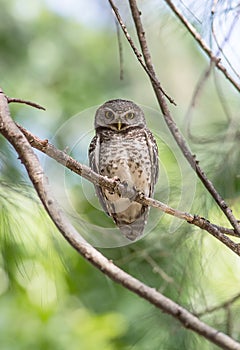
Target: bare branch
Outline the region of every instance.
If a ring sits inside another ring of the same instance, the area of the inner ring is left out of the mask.
[[[31,146],[37,149],[46,154],[50,157],[54,159],[59,163],[65,166],[79,175],[90,181],[94,184],[99,186],[104,187],[110,191],[114,192],[118,190],[118,186],[121,186],[120,182],[117,181],[98,174],[93,171],[87,166],[78,162],[66,153],[63,151],[59,150],[54,146],[47,141],[49,140],[42,140],[28,131],[28,130],[16,123],[16,126],[20,129],[27,139]]]
[[[226,314],[226,319],[227,321],[226,326],[226,330],[227,334],[231,336],[232,332],[233,324],[232,315],[232,311],[230,306],[228,306],[225,308]]]
[[[143,258],[152,268],[154,273],[160,274],[159,275],[164,281],[168,283],[172,283],[174,284],[176,283],[173,277],[169,276],[159,265],[149,254],[144,251],[143,252],[142,254],[141,254]]]
[[[109,2],[115,14],[116,18],[120,25],[125,35],[125,36],[129,43],[142,67],[155,83],[161,91],[165,97],[169,100],[169,102],[175,105],[176,105],[175,101],[165,92],[161,86],[160,82],[159,82],[148,68],[146,64],[145,64],[141,54],[135,45],[126,27],[126,26],[122,20],[122,19],[117,8],[112,0],[109,0]]]
[[[191,101],[185,116],[187,133],[190,139],[196,141],[194,140],[198,140],[198,137],[196,137],[193,135],[192,135],[190,126],[191,126],[192,117],[192,113],[199,97],[201,92],[202,92],[203,88],[209,77],[212,69],[212,64],[210,64],[208,68],[205,70],[197,83],[192,96]]]
[[[204,310],[200,312],[194,314],[198,317],[201,317],[207,314],[212,313],[221,309],[227,308],[240,299],[240,293],[237,294],[231,298],[216,306],[211,307]]]
[[[188,311],[160,293],[120,269],[83,239],[64,216],[58,204],[53,197],[50,191],[45,175],[37,157],[34,153],[30,144],[11,118],[8,106],[8,100],[1,90],[0,95],[0,131],[5,138],[10,142],[17,152],[45,208],[52,220],[64,237],[72,246],[76,250],[87,260],[96,267],[103,273],[108,276],[114,281],[122,285],[126,288],[148,301],[163,311],[171,315],[182,323],[183,326],[196,332],[212,342],[225,349],[232,350],[240,350],[240,343],[223,333],[218,331],[201,321],[195,316]]]
[[[25,104],[38,109],[43,110],[45,111],[46,109],[42,106],[34,102],[32,102],[30,101],[17,98],[13,98],[7,97],[8,103],[18,103]]]
[[[230,81],[233,86],[240,92],[240,86],[233,78],[228,72],[227,70],[221,62],[220,58],[216,57],[213,53],[212,51],[204,41],[201,36],[196,30],[181,13],[171,0],[165,0],[165,1],[169,6],[171,9],[179,19],[182,22],[189,32],[198,43],[203,50],[205,52],[212,62],[214,62],[216,66],[224,75],[227,80]]]
[[[119,56],[119,60],[120,76],[119,74],[120,80],[122,80],[124,79],[124,75],[123,58],[123,49],[121,39],[120,27],[118,22],[116,18],[115,20],[117,36],[118,48]]]
[[[192,96],[185,118],[186,122],[185,121],[187,133],[190,140],[196,143],[201,144],[207,143],[207,144],[219,142],[222,142],[223,136],[217,135],[212,135],[209,137],[204,137],[203,135],[199,136],[194,135],[191,131],[192,115],[193,110],[196,105],[197,101],[204,86],[204,85],[209,77],[213,66],[211,63],[208,68],[205,70],[197,83]],[[228,128],[233,122],[233,118],[232,120],[231,112],[223,92],[219,83],[216,75],[216,71],[213,71],[213,75],[217,94],[219,98],[219,101],[225,114],[226,118],[228,122]],[[228,131],[227,135],[227,139],[224,141],[231,141],[235,138],[236,128],[234,128],[235,132]],[[224,164],[224,161],[221,162]]]
[[[175,140],[180,148],[183,154],[202,182],[226,216],[234,228],[235,232],[240,235],[240,226],[238,220],[234,216],[231,209],[228,206],[224,200],[217,191],[210,180],[207,177],[204,172],[199,165],[199,160],[198,162],[194,154],[193,156],[183,136],[179,130],[175,122],[172,117],[167,104],[164,94],[162,93],[162,89],[159,81],[156,75],[154,67],[152,63],[151,56],[148,47],[143,26],[140,17],[141,13],[138,9],[137,5],[136,0],[129,0],[130,7],[132,12],[132,16],[134,20],[137,33],[144,59],[147,69],[146,71],[149,77],[151,82],[161,110],[166,123]],[[126,29],[126,27],[120,15],[118,9],[116,16],[122,29],[134,52],[135,52],[134,46],[132,45],[132,41]],[[115,6],[112,8],[116,10],[116,6],[114,5],[112,0],[109,0],[111,6]]]
[[[65,166],[79,175],[85,178],[89,181],[100,186],[108,189],[109,191],[121,193],[121,186],[123,186],[119,181],[97,174],[88,167],[78,162],[64,152],[59,150],[46,140],[42,140],[35,136],[20,125],[16,124],[28,140],[31,146],[41,151]],[[193,215],[189,213],[174,209],[163,203],[154,199],[145,197],[141,194],[134,200],[145,205],[154,207],[168,214],[178,218],[205,230],[219,240],[238,255],[240,255],[240,246],[225,236],[226,234],[238,237],[240,236],[232,230],[224,227],[221,227],[211,223],[206,219],[197,215]]]
[[[224,46],[227,42],[230,37],[233,30],[239,18],[238,19],[239,15],[237,11],[237,13],[234,17],[228,32],[224,39],[223,43],[221,45],[218,41],[217,36],[215,32],[214,25],[214,18],[215,12],[212,12],[211,27],[212,34],[219,51],[218,54],[220,51],[222,55],[228,64],[229,66],[238,78],[240,79],[240,76],[236,70],[231,63],[227,56],[225,55],[224,50]]]

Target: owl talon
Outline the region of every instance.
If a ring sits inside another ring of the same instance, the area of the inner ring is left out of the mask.
[[[119,177],[118,176],[114,176],[112,179],[117,182],[120,182],[121,181]]]
[[[129,185],[127,181],[125,180],[121,182],[121,185],[123,186],[119,186],[119,192],[122,198],[127,198],[131,201],[134,201],[137,197],[139,193],[135,186]]]
[[[138,191],[137,195],[140,200],[144,198],[145,196],[144,192],[140,191]]]

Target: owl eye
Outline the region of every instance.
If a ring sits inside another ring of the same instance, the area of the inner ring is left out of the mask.
[[[129,112],[126,114],[126,118],[128,119],[132,119],[136,116],[135,115],[133,112]]]
[[[105,113],[105,117],[108,119],[112,119],[114,117],[114,113],[111,111],[106,111]]]

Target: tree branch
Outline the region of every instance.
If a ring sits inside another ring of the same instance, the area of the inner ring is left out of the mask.
[[[238,293],[238,294],[231,298],[225,301],[219,305],[207,308],[204,310],[197,313],[193,313],[198,317],[201,317],[207,314],[212,313],[221,309],[227,308],[229,307],[238,300],[239,300],[240,296],[240,293]]]
[[[111,0],[109,0],[109,2],[115,14],[116,18],[122,29],[125,35],[125,36],[133,50],[138,60],[142,67],[155,83],[161,91],[165,97],[169,100],[169,102],[175,105],[176,105],[175,101],[165,92],[161,86],[160,82],[156,79],[155,80],[154,74],[153,76],[150,70],[149,70],[142,57],[142,55],[137,48],[135,44],[127,30],[126,26],[122,20],[117,7],[115,5],[113,1]]]
[[[230,350],[240,350],[240,343],[223,333],[218,331],[201,321],[195,316],[179,305],[152,288],[146,285],[122,270],[105,257],[82,238],[71,224],[65,217],[58,204],[52,195],[45,175],[37,157],[33,151],[29,142],[11,118],[8,106],[8,100],[0,89],[0,131],[5,138],[10,142],[17,152],[21,161],[25,167],[32,182],[46,210],[54,223],[64,237],[71,245],[76,250],[88,261],[113,280],[143,298],[147,300],[161,310],[171,315],[182,323],[183,326],[192,330],[221,347]]]
[[[38,109],[43,110],[45,111],[46,109],[42,106],[34,102],[30,101],[17,98],[13,98],[7,97],[8,103],[18,103],[25,104]]]
[[[42,140],[18,124],[16,124],[25,136],[31,145],[33,147],[46,154],[58,162],[94,184],[105,188],[112,192],[122,193],[121,182],[98,174],[93,171],[88,167],[78,162],[64,152],[59,150],[53,145],[48,142],[48,140]],[[154,199],[146,197],[141,194],[134,200],[145,205],[154,207],[168,214],[178,218],[196,226],[208,232],[224,244],[238,255],[240,255],[240,246],[224,235],[226,234],[238,237],[239,236],[234,230],[212,224],[206,219],[197,215],[193,215],[189,213],[174,209],[163,203]]]
[[[212,62],[214,62],[216,67],[223,73],[226,79],[230,81],[233,86],[240,92],[240,86],[233,78],[228,72],[227,70],[221,62],[221,59],[215,56],[212,51],[204,41],[201,36],[191,24],[182,14],[174,4],[171,0],[165,0],[165,1],[174,13],[179,19],[187,29],[189,32],[198,43],[204,52],[205,52]]]
[[[182,152],[192,168],[196,173],[206,188],[212,196],[218,205],[224,213],[233,227],[236,233],[240,234],[240,226],[238,220],[234,216],[231,209],[228,206],[224,200],[217,191],[213,185],[199,165],[199,161],[196,159],[195,155],[192,155],[190,150],[183,136],[179,130],[175,122],[172,117],[170,112],[164,95],[159,87],[160,83],[156,75],[147,43],[145,35],[145,31],[142,24],[140,16],[141,16],[141,12],[138,9],[137,5],[136,0],[129,0],[129,2],[139,41],[142,51],[144,59],[147,69],[146,71],[149,77],[151,82],[157,99],[165,121],[169,129]],[[124,23],[118,12],[117,20],[120,16],[121,21],[119,23],[126,37],[127,37],[126,32],[123,27]],[[135,54],[134,48],[128,38],[127,38]],[[113,2],[109,0],[111,7]],[[116,9],[115,4],[112,10]],[[149,75],[148,70],[150,73]]]

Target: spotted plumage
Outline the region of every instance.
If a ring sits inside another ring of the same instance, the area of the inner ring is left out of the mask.
[[[96,134],[91,143],[89,149],[89,155],[90,165],[93,170],[100,174],[111,178],[115,177],[127,184],[129,188],[134,188],[138,191],[142,192],[148,197],[152,197],[154,192],[154,187],[158,177],[158,151],[156,142],[152,134],[147,127],[143,111],[134,103],[130,101],[117,99],[108,101],[98,108],[95,117],[95,126]],[[96,186],[96,192],[103,208],[113,219],[125,237],[131,240],[134,240],[142,235],[146,221],[148,216],[149,208],[128,198],[122,197],[116,193],[110,193],[109,191]]]

